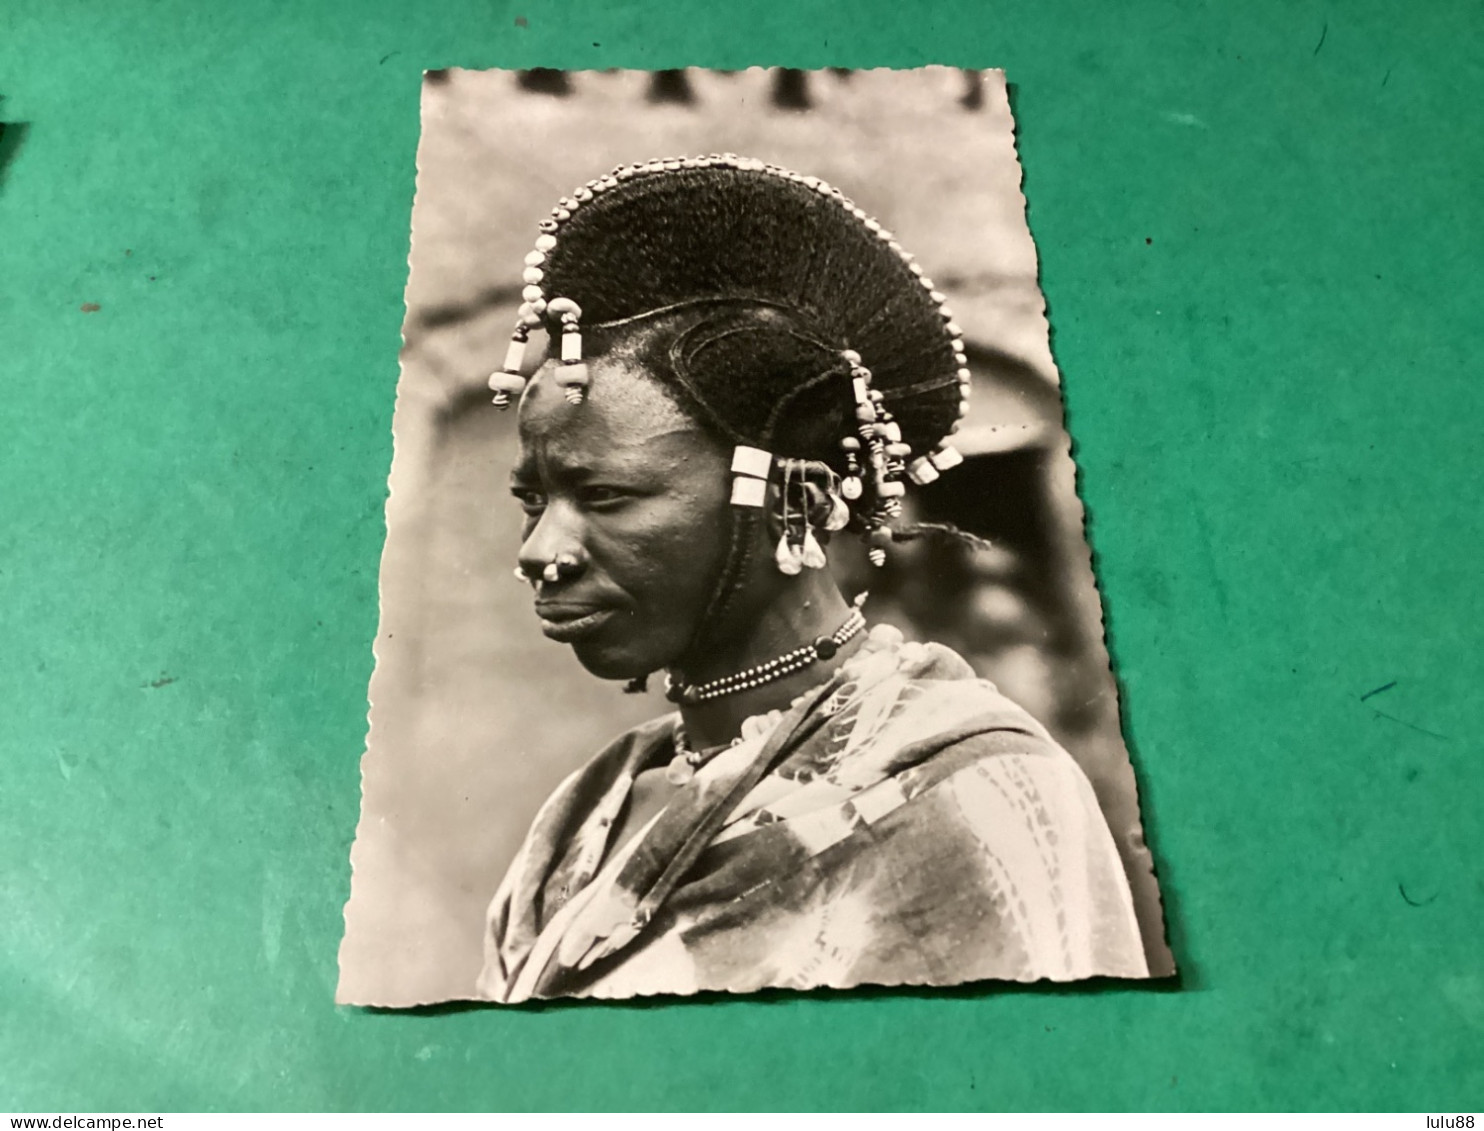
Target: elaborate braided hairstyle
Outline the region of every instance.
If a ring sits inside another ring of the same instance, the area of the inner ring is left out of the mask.
[[[835,188],[814,178],[730,153],[622,166],[563,197],[546,220],[525,265],[523,304],[505,366],[489,379],[501,408],[524,388],[528,331],[543,326],[560,348],[555,380],[578,405],[589,381],[582,337],[591,356],[623,342],[701,426],[735,448],[733,552],[706,621],[719,620],[743,572],[768,479],[784,485],[806,465],[829,468],[838,519],[829,529],[848,527],[867,537],[875,564],[882,564],[906,481],[928,482],[962,458],[946,442],[966,412],[969,378],[960,330],[933,283],[889,232]],[[785,558],[801,553],[812,535],[806,524],[779,543],[779,567],[794,573]]]

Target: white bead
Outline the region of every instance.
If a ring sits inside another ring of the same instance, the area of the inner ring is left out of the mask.
[[[929,457],[934,467],[941,471],[947,471],[961,464],[964,457],[953,446],[945,445],[933,453]]]
[[[765,480],[743,476],[739,476],[732,481],[731,504],[735,506],[762,507],[765,501],[767,484]]]
[[[519,395],[524,389],[526,382],[524,377],[517,373],[511,373],[497,370],[488,377],[488,387],[498,394],[504,394],[507,398],[513,395]]]
[[[548,234],[542,234],[536,239],[535,244],[536,248],[541,251],[549,251],[556,247],[557,241],[555,236]]]
[[[911,464],[908,469],[908,475],[915,484],[924,485],[932,482],[939,478],[939,473],[928,457],[920,457]]]
[[[772,454],[765,450],[745,445],[738,445],[734,450],[731,469],[735,473],[747,475],[766,480],[771,472],[773,458]]]

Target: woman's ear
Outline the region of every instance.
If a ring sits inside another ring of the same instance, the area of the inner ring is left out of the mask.
[[[809,495],[809,523],[823,536],[844,529],[850,519],[849,506],[835,485],[821,485],[811,482],[805,485]]]
[[[839,477],[825,465],[787,461],[782,481],[770,483],[765,503],[764,535],[773,549],[778,570],[794,576],[803,568],[816,569],[827,565],[822,546],[828,543],[830,533],[844,529],[851,517],[849,507],[839,491]]]
[[[787,528],[806,524],[817,532],[826,532],[843,528],[849,516],[848,508],[837,492],[811,478],[795,478],[786,485],[776,482],[769,482],[765,504],[766,527],[773,540],[781,537]]]

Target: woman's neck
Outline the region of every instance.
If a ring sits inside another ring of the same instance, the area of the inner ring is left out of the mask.
[[[736,646],[713,649],[683,670],[686,681],[694,685],[731,675],[769,661],[837,631],[851,614],[851,609],[826,571],[808,571],[741,629],[727,634]],[[745,718],[788,707],[796,697],[828,678],[860,645],[864,636],[857,634],[828,659],[821,658],[796,672],[760,685],[679,708],[690,743],[698,748],[723,744],[737,737]]]

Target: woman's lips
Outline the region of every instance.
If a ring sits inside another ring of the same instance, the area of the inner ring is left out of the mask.
[[[571,643],[596,633],[614,613],[613,609],[599,606],[537,602],[536,611],[543,632],[548,638],[565,643]]]

